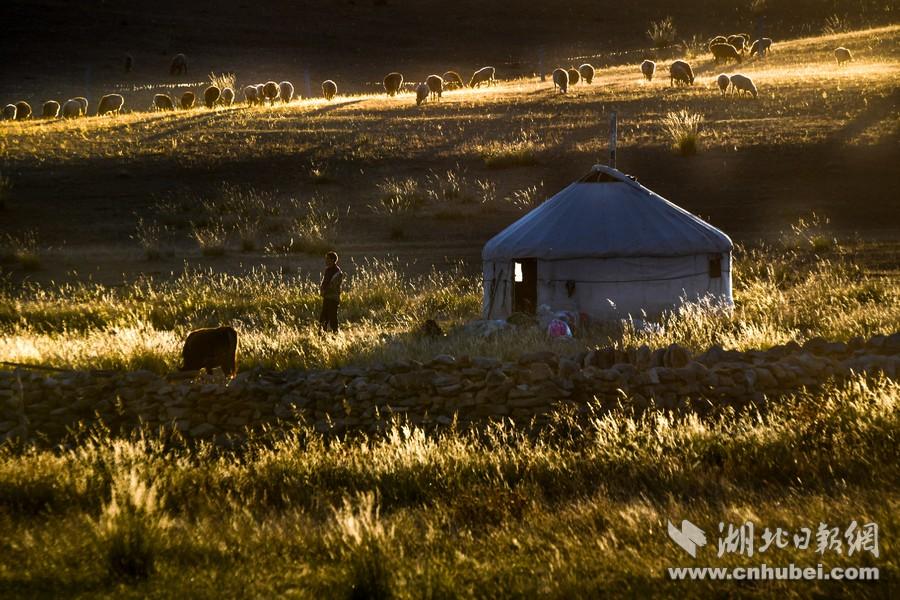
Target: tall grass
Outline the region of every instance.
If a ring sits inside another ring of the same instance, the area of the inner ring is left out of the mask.
[[[895,380],[858,378],[841,385],[829,385],[818,395],[802,392],[773,404],[764,415],[748,410],[711,421],[651,411],[637,418],[627,410],[591,404],[583,418],[562,407],[540,431],[496,421],[465,433],[451,429],[431,434],[400,422],[384,434],[327,440],[304,426],[248,440],[229,451],[213,452],[209,446],[184,447],[177,440],[144,436],[118,440],[102,432],[83,435],[79,442],[55,449],[0,447],[0,587],[12,596],[63,595],[170,597],[185,594],[208,596],[278,596],[294,589],[300,597],[592,597],[603,595],[642,597],[758,595],[884,597],[885,584],[773,581],[752,590],[737,582],[672,582],[665,577],[665,567],[683,565],[686,559],[666,535],[666,520],[689,519],[712,536],[703,559],[717,566],[823,562],[826,566],[877,565],[888,582],[899,571],[888,533],[897,529],[899,470],[895,440],[900,433],[900,388]],[[881,558],[786,548],[751,557],[714,556],[717,523],[740,523],[748,519],[761,527],[815,527],[820,522],[846,527],[851,520],[879,523]]]
[[[656,48],[663,48],[671,46],[675,44],[677,36],[677,30],[674,24],[674,20],[670,15],[660,20],[651,22],[650,27],[646,33],[648,37]]]
[[[704,120],[701,114],[692,112],[686,109],[668,112],[662,120],[662,128],[670,140],[674,150],[685,156],[696,154],[700,147],[700,126]]]
[[[338,336],[321,338],[314,322],[319,306],[316,274],[299,276],[260,268],[240,277],[203,271],[186,271],[171,281],[146,277],[116,288],[92,284],[45,286],[34,284],[0,290],[0,360],[79,367],[171,369],[177,366],[179,341],[191,328],[230,323],[239,328],[242,367],[311,368],[409,359],[426,360],[439,353],[516,357],[522,352],[547,349],[548,341],[538,328],[511,329],[486,338],[463,329],[462,324],[480,317],[482,294],[480,277],[466,273],[461,267],[420,276],[407,276],[398,262],[373,261],[349,266],[341,312],[342,330]],[[678,310],[661,316],[622,315],[623,323],[599,324],[579,332],[574,343],[551,347],[565,354],[600,345],[611,344],[663,346],[675,342],[699,352],[717,344],[733,349],[764,348],[791,340],[802,341],[819,336],[840,341],[900,330],[900,284],[895,280],[869,276],[851,260],[852,249],[803,240],[826,234],[800,225],[777,246],[737,247],[733,269],[735,307],[726,309],[701,302],[687,303]],[[436,339],[419,337],[415,332],[427,318],[437,319],[450,334]]]

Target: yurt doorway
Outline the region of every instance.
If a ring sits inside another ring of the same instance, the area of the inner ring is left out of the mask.
[[[513,312],[520,312],[528,314],[535,314],[537,303],[537,260],[533,258],[515,259],[513,265]]]

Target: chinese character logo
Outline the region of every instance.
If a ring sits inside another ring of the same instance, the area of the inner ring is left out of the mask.
[[[696,557],[697,546],[703,546],[707,544],[705,532],[686,519],[681,522],[681,529],[676,528],[671,521],[668,521],[668,534],[671,539],[684,550],[689,553],[692,557]]]

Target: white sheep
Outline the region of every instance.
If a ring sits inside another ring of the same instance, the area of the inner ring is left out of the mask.
[[[283,81],[279,83],[279,97],[283,103],[289,103],[293,99],[294,93],[294,87],[292,83],[288,81]]]
[[[84,114],[83,104],[77,99],[69,99],[62,105],[62,117],[67,119],[70,118],[78,118]]]
[[[430,91],[428,85],[425,83],[420,83],[416,88],[416,102],[417,106],[420,105],[427,100]]]
[[[554,88],[559,88],[559,93],[566,93],[568,88],[569,80],[569,74],[567,70],[560,68],[556,68],[552,74],[552,79],[554,84]]]
[[[43,104],[42,109],[42,118],[58,118],[60,111],[60,103],[54,100],[49,100]]]
[[[758,91],[753,81],[748,77],[742,74],[730,75],[730,81],[733,87],[733,93],[736,91],[741,94],[745,92],[750,93],[754,99],[758,97]]]
[[[656,62],[649,60],[644,60],[641,64],[641,71],[646,80],[651,81],[655,73],[656,67]]]
[[[756,40],[755,40],[751,46],[749,54],[751,57],[757,53],[760,57],[765,57],[771,51],[771,47],[773,42],[771,38],[761,38]]]
[[[323,96],[330,101],[336,96],[337,92],[337,87],[336,83],[332,80],[327,80],[322,83]]]
[[[470,80],[468,87],[472,88],[484,83],[491,85],[495,83],[495,68],[490,66],[486,66],[474,72],[472,77]]]
[[[729,75],[725,74],[720,74],[717,78],[717,84],[724,98],[729,87],[731,82]]]
[[[853,57],[851,51],[844,47],[839,47],[834,50],[834,55],[838,65],[842,65],[843,63],[852,61]]]

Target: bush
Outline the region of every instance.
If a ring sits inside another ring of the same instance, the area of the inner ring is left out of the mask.
[[[226,250],[226,246],[227,232],[223,222],[217,218],[207,224],[202,226],[192,224],[193,232],[193,236],[200,248],[201,252],[204,256],[221,256],[225,254]]]
[[[699,150],[700,126],[703,121],[703,116],[698,113],[693,113],[685,109],[679,111],[667,113],[662,122],[663,129],[672,141],[672,146],[674,150],[685,156],[696,154]]]
[[[483,160],[486,167],[497,169],[533,165],[538,163],[537,155],[544,145],[538,136],[522,130],[514,138],[504,141],[494,141],[476,146],[476,150]]]
[[[148,260],[158,260],[162,255],[162,247],[161,240],[163,229],[155,222],[145,222],[143,218],[139,218],[137,224],[135,233],[132,237],[140,246]]]
[[[676,43],[677,31],[675,27],[673,18],[670,15],[661,20],[652,22],[650,27],[646,33],[655,47],[659,48],[663,48],[671,46]]]
[[[234,73],[223,73],[217,74],[211,71],[208,76],[211,85],[214,85],[221,90],[228,87],[236,91],[236,77]]]

